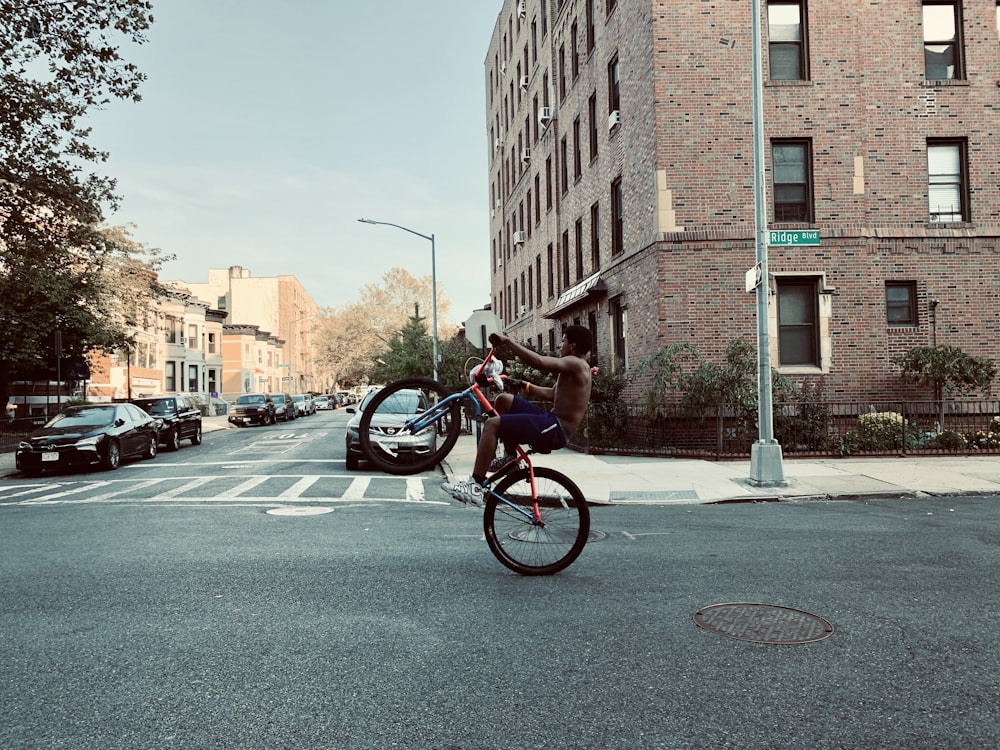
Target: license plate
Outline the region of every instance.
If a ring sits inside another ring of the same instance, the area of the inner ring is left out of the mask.
[[[59,454],[54,452],[45,452],[41,454],[41,458],[42,462],[51,462],[58,461],[59,457]]]

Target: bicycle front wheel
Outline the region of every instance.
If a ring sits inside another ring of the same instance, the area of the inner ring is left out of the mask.
[[[358,439],[363,455],[382,470],[392,474],[406,475],[428,470],[444,459],[454,446],[461,429],[461,406],[459,398],[445,401],[451,392],[435,380],[424,378],[411,378],[394,382],[377,392],[361,412]]]
[[[531,472],[526,468],[515,471],[504,477],[487,495],[484,516],[484,531],[489,548],[502,564],[521,575],[551,575],[564,569],[580,555],[589,536],[590,526],[589,510],[582,492],[569,478],[559,472],[547,467],[534,467],[534,481],[537,492],[533,497]],[[534,517],[536,502],[540,520]]]

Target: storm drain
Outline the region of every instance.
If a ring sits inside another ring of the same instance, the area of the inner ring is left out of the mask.
[[[801,644],[815,642],[829,637],[834,631],[833,625],[823,618],[801,610],[775,605],[751,603],[728,603],[708,606],[696,612],[694,618],[698,626],[711,632],[735,639],[764,644]]]
[[[310,516],[326,514],[332,512],[334,508],[312,506],[314,507],[283,507],[273,508],[266,511],[267,514],[279,516]]]

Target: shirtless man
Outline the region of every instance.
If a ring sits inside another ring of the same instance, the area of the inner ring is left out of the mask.
[[[478,449],[472,476],[467,480],[443,484],[444,489],[461,502],[477,505],[482,503],[484,482],[499,441],[506,446],[529,444],[540,450],[549,451],[564,447],[568,439],[581,425],[590,399],[592,387],[592,371],[587,359],[592,343],[589,329],[577,324],[564,329],[559,358],[541,355],[500,334],[491,335],[490,340],[498,348],[505,347],[527,365],[557,376],[555,384],[550,388],[523,382],[524,396],[551,402],[553,408],[547,412],[525,398],[504,392],[496,399],[495,407],[499,415],[488,419],[485,423]]]

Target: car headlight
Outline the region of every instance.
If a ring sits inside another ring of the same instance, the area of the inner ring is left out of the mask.
[[[17,449],[18,451],[25,450],[31,450],[32,447],[30,443],[25,441],[18,442]]]
[[[92,437],[84,438],[80,440],[75,443],[75,447],[80,448],[96,448],[101,439],[101,436],[94,436]]]

